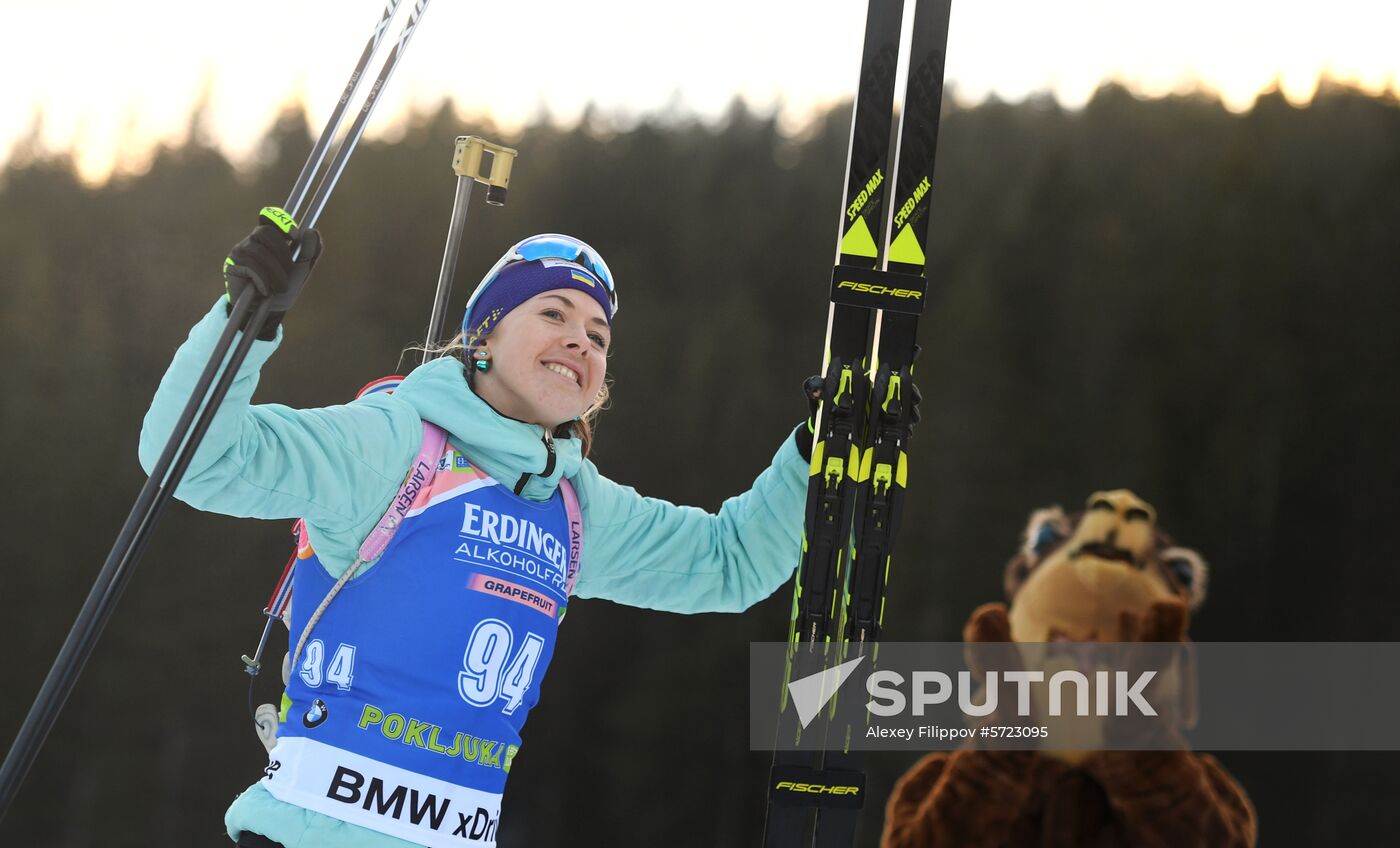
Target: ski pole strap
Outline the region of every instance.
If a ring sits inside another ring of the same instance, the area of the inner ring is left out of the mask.
[[[865,776],[863,772],[837,769],[822,769],[793,765],[773,765],[770,774],[769,798],[773,804],[808,807],[858,809],[863,806],[865,791]]]
[[[281,207],[268,206],[262,208],[259,213],[260,218],[279,228],[284,235],[291,235],[291,230],[297,226],[294,217]]]

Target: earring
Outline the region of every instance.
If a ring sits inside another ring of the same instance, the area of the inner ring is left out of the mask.
[[[474,352],[474,358],[473,365],[479,373],[485,373],[489,371],[491,366],[489,350],[481,348]]]

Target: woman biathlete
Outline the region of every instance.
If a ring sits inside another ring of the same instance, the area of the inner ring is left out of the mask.
[[[177,493],[196,508],[240,516],[305,519],[289,625],[294,657],[268,767],[226,812],[227,831],[242,846],[374,848],[495,844],[506,775],[521,744],[521,729],[538,696],[569,594],[682,613],[743,610],[777,590],[797,563],[810,453],[808,426],[787,437],[749,491],[726,501],[716,515],[648,497],[604,477],[587,458],[591,423],[605,395],[604,376],[618,294],[610,272],[596,252],[582,241],[555,235],[525,239],[505,254],[473,293],[452,355],[435,358],[411,372],[392,393],[373,393],[347,405],[316,409],[250,404],[261,366],[279,345],[281,319],[320,253],[319,237],[272,213],[233,251],[225,265],[226,293],[179,348],[146,417],[141,438],[141,461],[149,471],[243,287],[253,285],[279,309],[253,346]],[[382,533],[390,540],[382,553],[367,549],[366,539]]]

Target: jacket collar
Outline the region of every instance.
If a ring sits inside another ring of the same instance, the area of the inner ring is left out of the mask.
[[[472,391],[467,382],[462,362],[454,357],[442,357],[430,361],[413,370],[395,391],[394,396],[408,402],[423,420],[436,424],[447,431],[451,444],[488,475],[506,487],[515,491],[522,475],[529,475],[520,494],[531,501],[544,501],[552,497],[561,477],[577,475],[582,462],[579,439],[573,438],[553,438],[554,461],[551,473],[542,477],[549,463],[549,449],[544,441],[545,427],[502,416]]]

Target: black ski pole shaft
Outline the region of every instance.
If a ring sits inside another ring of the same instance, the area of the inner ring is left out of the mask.
[[[296,219],[300,208],[305,201],[315,176],[322,164],[347,110],[349,103],[353,98],[373,56],[382,40],[385,31],[402,0],[388,0],[386,5],[365,48],[344,89],[294,184],[284,208]]]
[[[0,771],[0,820],[4,817],[73,688],[131,574],[135,559],[129,552],[152,524],[151,515],[156,511],[164,488],[163,484],[196,417],[241,324],[250,311],[255,292],[250,286],[236,303],[223,332],[145,485],[139,494],[85,602],[33,704]]]
[[[229,390],[270,312],[271,302],[267,299],[259,299],[245,291],[240,300],[248,300],[255,303],[247,330],[241,335],[215,385],[157,493],[145,521],[137,528],[131,550],[126,558],[126,562],[135,562],[139,558],[162,511],[172,498],[221,406]]]
[[[327,171],[312,197],[305,211],[306,222],[297,219],[304,226],[314,226],[348,161],[349,157],[365,130],[379,95],[387,84],[428,6],[429,0],[415,0],[414,9],[384,63],[360,110],[331,162]]]

